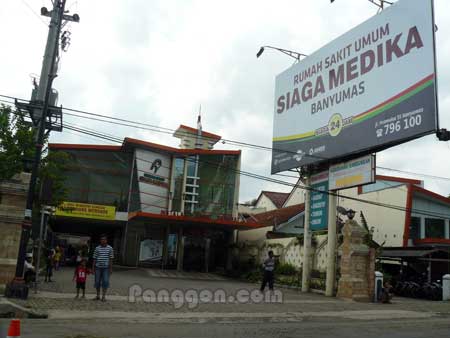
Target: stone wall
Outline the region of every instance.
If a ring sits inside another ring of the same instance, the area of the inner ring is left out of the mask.
[[[238,243],[236,250],[234,250],[234,257],[245,263],[250,259],[254,260],[256,264],[260,265],[268,257],[268,251],[272,250],[281,263],[287,263],[292,265],[299,269],[302,268],[304,259],[303,256],[303,246],[295,236],[290,238],[274,239],[268,239],[260,241],[243,241]],[[326,271],[326,254],[327,235],[315,236],[315,245],[312,247],[310,260],[311,260],[313,270],[317,270],[322,272]]]
[[[23,173],[16,176],[11,180],[0,182],[0,234],[0,285],[5,284],[13,279],[15,275],[16,264],[19,248],[22,221],[23,221],[30,174]]]

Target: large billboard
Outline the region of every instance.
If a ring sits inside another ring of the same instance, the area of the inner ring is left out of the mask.
[[[167,212],[169,195],[169,186],[171,162],[171,158],[168,154],[163,154],[141,149],[136,149],[136,163],[140,197],[141,209],[143,212],[156,213]]]
[[[435,67],[433,5],[432,0],[400,0],[380,13],[341,36],[285,71],[276,77],[272,165],[272,173],[327,160],[335,160],[352,155],[374,152],[433,132],[437,126],[436,79]]]

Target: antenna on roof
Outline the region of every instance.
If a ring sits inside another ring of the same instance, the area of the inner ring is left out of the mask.
[[[200,103],[198,116],[197,123],[197,130],[198,136],[201,136],[202,135],[202,131],[201,116],[201,105]]]

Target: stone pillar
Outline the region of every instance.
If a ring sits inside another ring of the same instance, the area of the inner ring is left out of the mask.
[[[236,242],[236,236],[237,230],[234,230],[228,233],[229,237],[228,239],[227,254],[226,265],[225,270],[227,271],[231,271],[233,268],[233,249],[234,245]]]
[[[340,267],[341,277],[339,281],[337,297],[356,301],[369,302],[373,296],[373,290],[370,290],[369,280],[373,280],[374,272],[374,266],[371,262],[370,256],[372,255],[369,248],[364,242],[365,235],[367,234],[366,230],[359,226],[357,222],[353,220],[348,220],[345,224],[343,229],[344,241],[340,248],[341,254],[341,262]]]
[[[0,285],[4,285],[14,279],[20,239],[21,233],[22,222],[24,218],[24,213],[30,175],[25,173],[17,175],[11,180],[0,182],[0,269]]]
[[[185,237],[184,239],[183,232],[183,228],[180,227],[178,230],[178,235],[177,242],[178,240],[177,249],[177,271],[182,271],[183,269],[184,249]]]

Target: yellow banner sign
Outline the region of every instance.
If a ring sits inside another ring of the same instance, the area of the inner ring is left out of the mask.
[[[106,220],[115,220],[115,207],[111,206],[91,204],[80,203],[74,202],[63,202],[56,210],[56,215],[59,216],[75,217]]]

